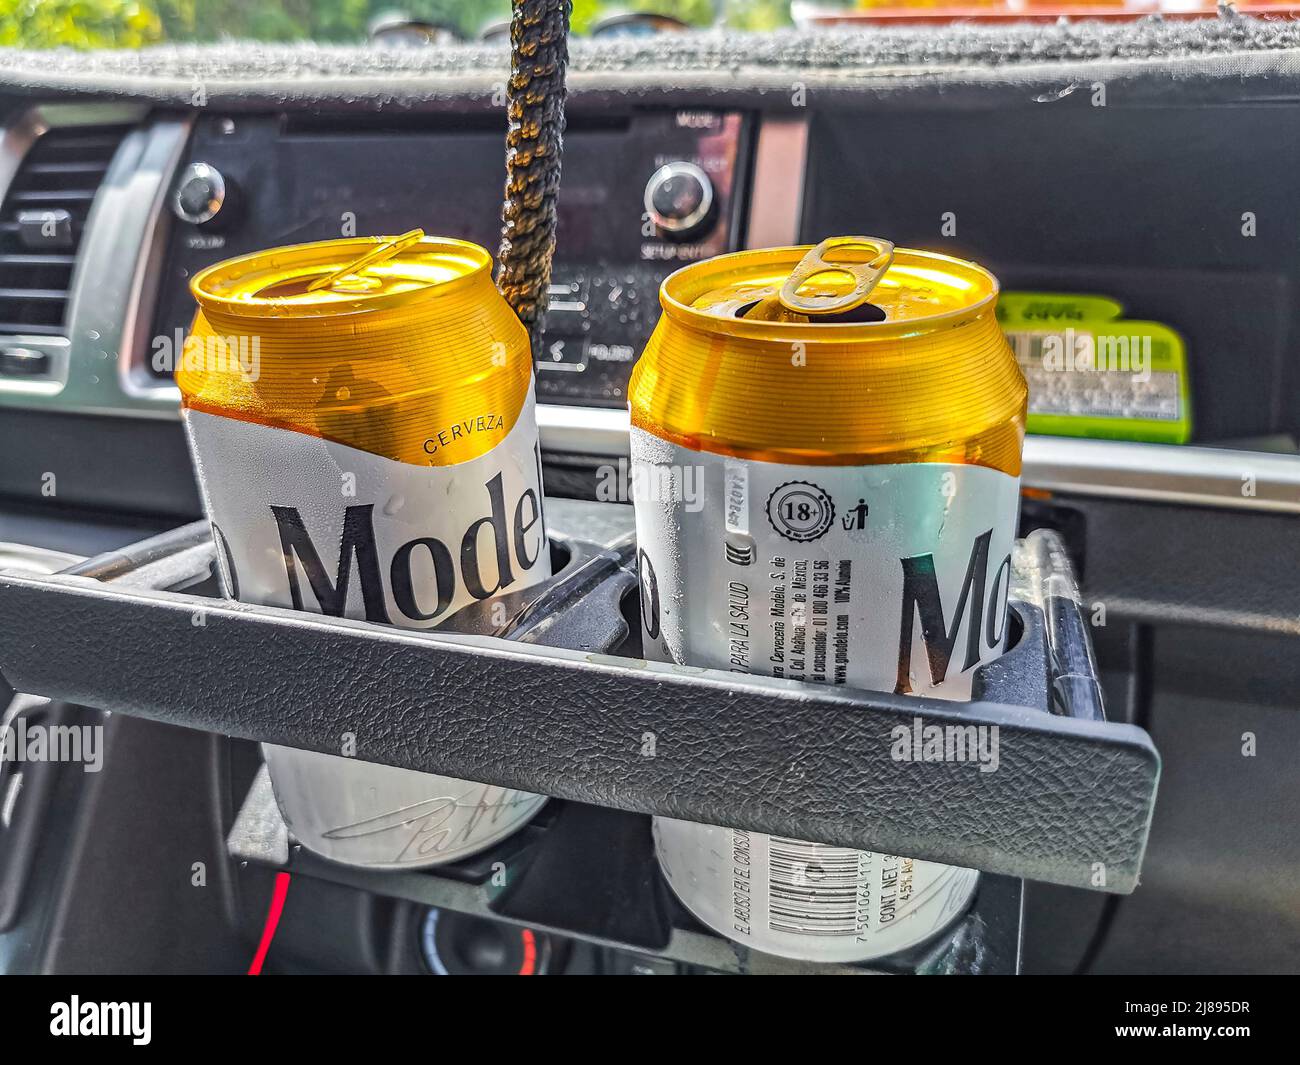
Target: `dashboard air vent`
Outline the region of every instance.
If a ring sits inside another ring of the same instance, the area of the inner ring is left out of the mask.
[[[42,134],[24,157],[0,208],[0,335],[65,336],[65,317],[76,254],[89,210],[115,152],[131,126],[55,127]]]

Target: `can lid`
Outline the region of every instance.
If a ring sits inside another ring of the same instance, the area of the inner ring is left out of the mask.
[[[875,237],[839,237],[817,245],[745,251],[693,264],[668,276],[660,290],[664,313],[633,373],[628,392],[632,426],[690,450],[793,465],[860,465],[923,462],[975,464],[1019,475],[1028,387],[996,318],[997,281],[977,264],[939,254],[893,246]]]
[[[665,311],[684,323],[716,333],[757,338],[850,341],[856,337],[876,339],[954,325],[992,309],[999,289],[995,277],[977,264],[937,253],[901,248],[879,237],[830,237],[814,247],[785,247],[735,253],[687,266],[666,278],[660,293]]]
[[[469,242],[425,236],[420,229],[399,236],[350,238],[281,247],[226,260],[195,274],[190,288],[204,312],[247,317],[282,318],[327,317],[383,310],[442,294],[491,269],[491,258],[483,248]]]

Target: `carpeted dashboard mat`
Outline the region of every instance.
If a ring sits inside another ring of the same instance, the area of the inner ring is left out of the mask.
[[[1125,23],[1089,22],[769,32],[756,34],[707,31],[602,41],[572,40],[572,90],[579,101],[588,93],[725,103],[761,96],[776,105],[796,87],[870,94],[971,84],[1022,91],[1028,86],[1063,94],[1081,79],[1136,80],[1157,92],[1175,85],[1193,103],[1198,82],[1211,85],[1242,78],[1266,79],[1276,93],[1291,94],[1300,84],[1300,21],[1246,17],[1225,9],[1217,16],[1182,21],[1152,17]],[[328,103],[365,108],[447,102],[488,107],[507,70],[507,48],[498,43],[397,50],[235,42],[200,46],[167,46],[134,51],[0,51],[0,91],[42,96],[96,93],[182,105],[263,106],[282,103]]]

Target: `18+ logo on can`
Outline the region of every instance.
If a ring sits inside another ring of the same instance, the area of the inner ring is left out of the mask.
[[[790,541],[807,542],[820,538],[829,528],[834,519],[835,507],[828,493],[816,484],[802,481],[790,481],[779,486],[772,492],[767,504],[767,514],[769,522],[777,533]]]

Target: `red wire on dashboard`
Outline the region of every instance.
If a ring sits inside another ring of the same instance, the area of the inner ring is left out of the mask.
[[[258,949],[246,975],[259,975],[275,934],[284,906],[291,877],[287,872],[277,872],[271,900]]]

